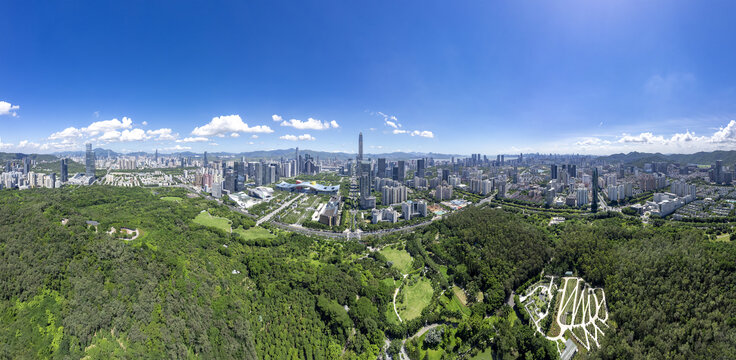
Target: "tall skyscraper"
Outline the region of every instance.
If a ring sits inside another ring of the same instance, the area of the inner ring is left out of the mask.
[[[722,161],[723,160],[716,160],[715,164],[714,175],[714,179],[716,183],[721,184],[723,181],[722,168],[723,170]]]
[[[425,159],[422,158],[417,160],[417,169],[416,176],[421,177],[421,178],[425,177]]]
[[[86,176],[93,177],[94,179],[95,173],[95,155],[93,150],[92,149],[92,144],[87,142],[86,146],[85,167],[86,167],[85,172]]]
[[[593,168],[592,179],[592,200],[591,209],[593,213],[597,212],[598,208],[598,179],[599,175],[597,166]]]
[[[398,179],[396,179],[402,183],[404,182],[406,177],[405,174],[406,174],[405,161],[403,160],[399,160],[398,163]]]
[[[64,158],[61,161],[60,172],[61,182],[67,182],[68,180],[68,159]]]
[[[442,169],[442,176],[441,180],[446,183],[449,183],[449,179],[450,171],[449,169]]]
[[[377,177],[382,178],[386,178],[386,158],[378,158],[377,165]]]
[[[295,152],[295,157],[296,165],[294,175],[298,175],[300,173],[301,167],[301,163],[299,153],[299,149],[300,148],[296,147]]]
[[[363,159],[363,136],[361,131],[359,134],[359,142],[358,157],[358,161],[362,161]]]
[[[156,148],[154,156],[154,162],[158,163],[158,151]]]
[[[552,164],[551,166],[550,179],[557,179],[558,177],[557,169],[557,165],[556,164]]]
[[[204,157],[203,166],[206,167],[208,166],[207,152],[205,150],[204,153]]]
[[[23,174],[26,175],[30,172],[30,158],[26,157],[24,157],[23,160]]]

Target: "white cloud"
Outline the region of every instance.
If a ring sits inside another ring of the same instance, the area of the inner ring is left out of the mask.
[[[0,149],[9,149],[13,147],[13,144],[5,143],[3,143],[1,137],[0,139]]]
[[[83,136],[82,131],[74,127],[69,127],[59,132],[54,133],[49,136],[49,139],[52,140],[68,138],[79,137]]]
[[[130,129],[132,126],[132,120],[127,117],[123,117],[123,119],[119,120],[116,118],[110,120],[106,120],[94,122],[87,127],[80,130],[85,133],[91,136],[96,136],[101,133],[103,133],[114,130],[125,129]]]
[[[579,139],[573,144],[588,153],[605,153],[639,151],[672,153],[677,152],[689,152],[723,150],[729,150],[736,146],[736,120],[731,120],[725,127],[721,127],[710,136],[699,136],[687,129],[684,133],[675,133],[671,135],[660,135],[649,132],[644,132],[637,134],[624,133],[619,136],[608,137],[610,140],[597,137],[585,137]]]
[[[398,120],[396,116],[383,113],[379,111],[376,113],[383,118],[384,124],[386,126],[393,129],[391,133],[396,135],[401,134],[407,134],[411,136],[417,136],[427,138],[434,138],[434,135],[432,131],[424,130],[404,130],[402,124]],[[372,127],[371,130],[375,130]]]
[[[254,145],[254,142],[250,141],[249,144],[250,145]]]
[[[236,132],[234,132],[230,134],[231,137],[236,138],[240,136],[240,134]]]
[[[323,122],[317,119],[312,118],[308,118],[307,122],[296,119],[292,119],[288,121],[282,121],[281,126],[295,127],[295,129],[306,130],[321,130],[328,129],[332,127],[339,127],[336,121],[328,122]]]
[[[333,119],[330,123],[330,125],[334,128],[339,128],[339,124],[334,120]]]
[[[12,105],[11,103],[4,101],[0,101],[0,116],[3,115],[9,115],[13,117],[17,117],[17,112],[13,111],[20,109],[19,105]]]
[[[736,120],[731,120],[725,127],[721,127],[718,131],[715,132],[711,139],[712,142],[716,142],[720,143],[724,142],[728,142],[736,140]]]
[[[175,141],[178,143],[183,143],[202,142],[206,142],[210,140],[206,137],[188,137],[181,139]]]
[[[23,140],[18,143],[17,148],[22,149],[38,149],[41,145],[37,143],[34,143],[27,140]]]
[[[280,139],[292,141],[296,141],[305,140],[312,141],[317,139],[315,138],[309,134],[304,134],[302,135],[284,135],[280,137]]]
[[[610,141],[600,139],[600,138],[593,137],[589,137],[581,140],[577,142],[576,143],[577,146],[584,146],[582,147],[589,146],[593,146],[597,145],[610,144]]]
[[[254,134],[250,136],[252,137],[251,138],[255,139],[259,138],[259,136],[255,134]]]
[[[224,116],[214,117],[209,123],[200,127],[196,127],[192,132],[193,135],[202,136],[207,136],[222,135],[234,132],[259,133],[270,133],[274,132],[271,128],[265,125],[260,125],[252,127],[245,123],[243,121],[239,115],[228,115]]]
[[[434,136],[432,132],[430,131],[423,131],[415,130],[411,132],[411,136],[418,136],[428,138],[434,138]]]
[[[98,111],[94,111],[93,113],[95,117],[95,118],[99,118],[100,114],[100,112]]]
[[[182,146],[177,144],[176,146],[165,148],[165,150],[170,150],[178,151],[191,150],[191,147],[187,146]]]
[[[624,133],[616,142],[623,143],[645,143],[647,144],[660,143],[664,142],[664,136],[656,136],[649,132],[645,132],[635,136]]]
[[[160,128],[162,129],[154,130],[150,130],[146,131],[146,133],[149,137],[153,137],[157,140],[175,140],[178,136],[178,134],[173,134],[172,129],[168,128]]]
[[[147,121],[143,121],[142,124],[143,126],[147,126],[148,124],[148,122]]]
[[[214,142],[209,143],[210,146],[219,146],[219,144]]]
[[[126,129],[121,132],[116,130],[111,130],[107,131],[101,136],[97,139],[98,141],[113,142],[119,142],[140,141],[150,139],[150,136],[147,136],[145,131],[141,129],[134,129],[130,130]]]
[[[273,115],[272,116],[272,120],[276,122],[279,122],[283,120],[282,116],[280,116],[276,114],[275,114]]]

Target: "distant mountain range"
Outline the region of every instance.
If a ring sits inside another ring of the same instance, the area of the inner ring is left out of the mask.
[[[289,149],[267,150],[236,153],[226,152],[208,152],[208,156],[213,159],[220,158],[225,158],[244,157],[248,159],[268,159],[293,158],[296,148]],[[365,154],[364,157],[375,158],[385,158],[394,160],[399,159],[409,159],[425,157],[432,157],[436,159],[441,159],[455,157],[464,157],[468,155],[431,153],[409,152],[395,152],[391,153],[371,154]],[[305,149],[299,149],[300,155],[308,154],[313,157],[323,159],[332,159],[336,158],[340,160],[355,158],[355,153],[317,151]],[[125,154],[106,149],[98,148],[93,150],[98,158],[123,156],[136,156],[153,155],[153,153],[140,152],[128,153]],[[159,154],[168,156],[172,155],[186,157],[203,157],[203,152],[196,153],[188,151],[184,152],[165,153],[161,150]],[[74,156],[78,157],[86,155],[84,151],[75,151],[71,152],[59,152],[52,154],[58,156]]]
[[[700,152],[691,154],[670,154],[631,152],[627,154],[621,153],[597,157],[597,159],[611,163],[622,163],[635,166],[642,166],[646,163],[661,162],[669,162],[683,164],[714,164],[716,160],[723,160],[724,165],[731,165],[736,163],[736,150],[726,151]],[[293,158],[295,149],[289,149],[267,150],[236,153],[226,152],[208,152],[208,156],[211,160],[244,157],[248,159],[268,159]],[[365,154],[365,158],[386,158],[390,160],[407,159],[414,159],[424,157],[439,159],[448,159],[452,157],[461,158],[469,155],[411,152],[392,152],[394,153]],[[19,160],[27,156],[36,161],[52,161],[59,157],[66,157],[70,156],[81,157],[85,155],[85,151],[75,151],[73,152],[60,152],[49,154],[0,153],[0,161]],[[317,151],[300,149],[300,155],[308,154],[313,157],[323,159],[334,159],[343,160],[356,158],[354,153]],[[142,152],[126,153],[119,153],[108,149],[96,148],[94,152],[98,158],[125,156],[152,156],[153,153]],[[166,153],[160,151],[160,155],[190,157],[202,157],[204,153],[186,152]]]
[[[701,164],[703,165],[714,164],[716,160],[723,160],[724,165],[730,165],[736,163],[736,151],[723,151],[701,152],[690,154],[672,154],[650,153],[631,152],[627,154],[620,153],[607,156],[598,157],[597,159],[614,163],[622,163],[637,166],[641,166],[646,163],[659,162],[669,162],[683,164]]]

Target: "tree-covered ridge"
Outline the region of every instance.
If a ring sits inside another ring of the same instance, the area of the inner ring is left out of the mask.
[[[701,230],[675,226],[643,227],[615,218],[595,221],[591,224],[574,223],[558,227],[559,242],[552,268],[573,270],[606,289],[612,328],[603,339],[600,350],[591,354],[593,358],[611,359],[668,358],[681,359],[704,358],[736,358],[736,254],[734,242],[709,242]]]
[[[363,240],[377,251],[369,251],[362,242],[312,238],[275,229],[254,228],[252,219],[183,189],[154,189],[93,186],[0,192],[0,358],[239,358],[376,359],[389,339],[388,353],[396,354],[405,339],[406,351],[412,359],[440,357],[466,359],[479,354],[505,359],[558,357],[555,346],[527,325],[524,314],[504,304],[510,294],[539,278],[540,271],[558,276],[569,270],[605,290],[611,326],[598,349],[583,355],[595,358],[734,358],[736,339],[736,251],[732,242],[709,242],[704,230],[663,221],[644,226],[638,219],[602,213],[593,218],[579,217],[550,228],[544,215],[527,215],[483,207],[472,207],[411,233]],[[394,292],[411,291],[414,285],[430,283],[432,290],[411,293],[423,301],[408,305],[416,317],[401,322],[394,313]],[[106,234],[111,227],[138,229],[142,235],[131,241]],[[230,229],[205,222],[192,221],[204,211],[212,217],[227,218]]]
[[[451,216],[447,220],[432,225],[428,232],[438,231],[440,241],[430,241],[427,246],[439,263],[447,264],[450,280],[474,293],[481,290],[484,294],[484,300],[489,306],[491,311],[499,308],[506,297],[520,285],[540,272],[551,255],[552,249],[552,241],[544,229],[522,220],[518,216],[500,210],[485,208],[470,208],[464,211],[461,216]]]
[[[81,357],[177,358],[190,357],[213,358],[327,358],[329,353],[369,354],[378,350],[377,340],[383,341],[380,319],[368,320],[388,294],[366,269],[346,264],[351,255],[365,249],[357,243],[318,242],[300,235],[284,233],[278,235],[280,240],[263,244],[215,229],[194,224],[191,220],[204,209],[248,228],[253,221],[199,197],[189,199],[183,190],[126,189],[103,187],[72,187],[59,190],[0,191],[0,333],[0,358]],[[133,241],[117,240],[105,233],[110,226],[142,229],[143,236]],[[318,310],[321,297],[340,304],[341,314]],[[359,310],[351,311],[351,322],[344,321],[344,304]],[[185,202],[161,201],[162,196],[179,196]],[[88,220],[98,221],[99,225],[87,225]]]

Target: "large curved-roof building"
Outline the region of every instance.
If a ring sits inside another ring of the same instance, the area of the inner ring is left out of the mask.
[[[293,184],[282,182],[276,185],[276,189],[284,191],[312,193],[330,195],[336,195],[339,191],[341,185],[328,186],[316,183],[317,182],[303,182],[297,181],[297,183]]]

